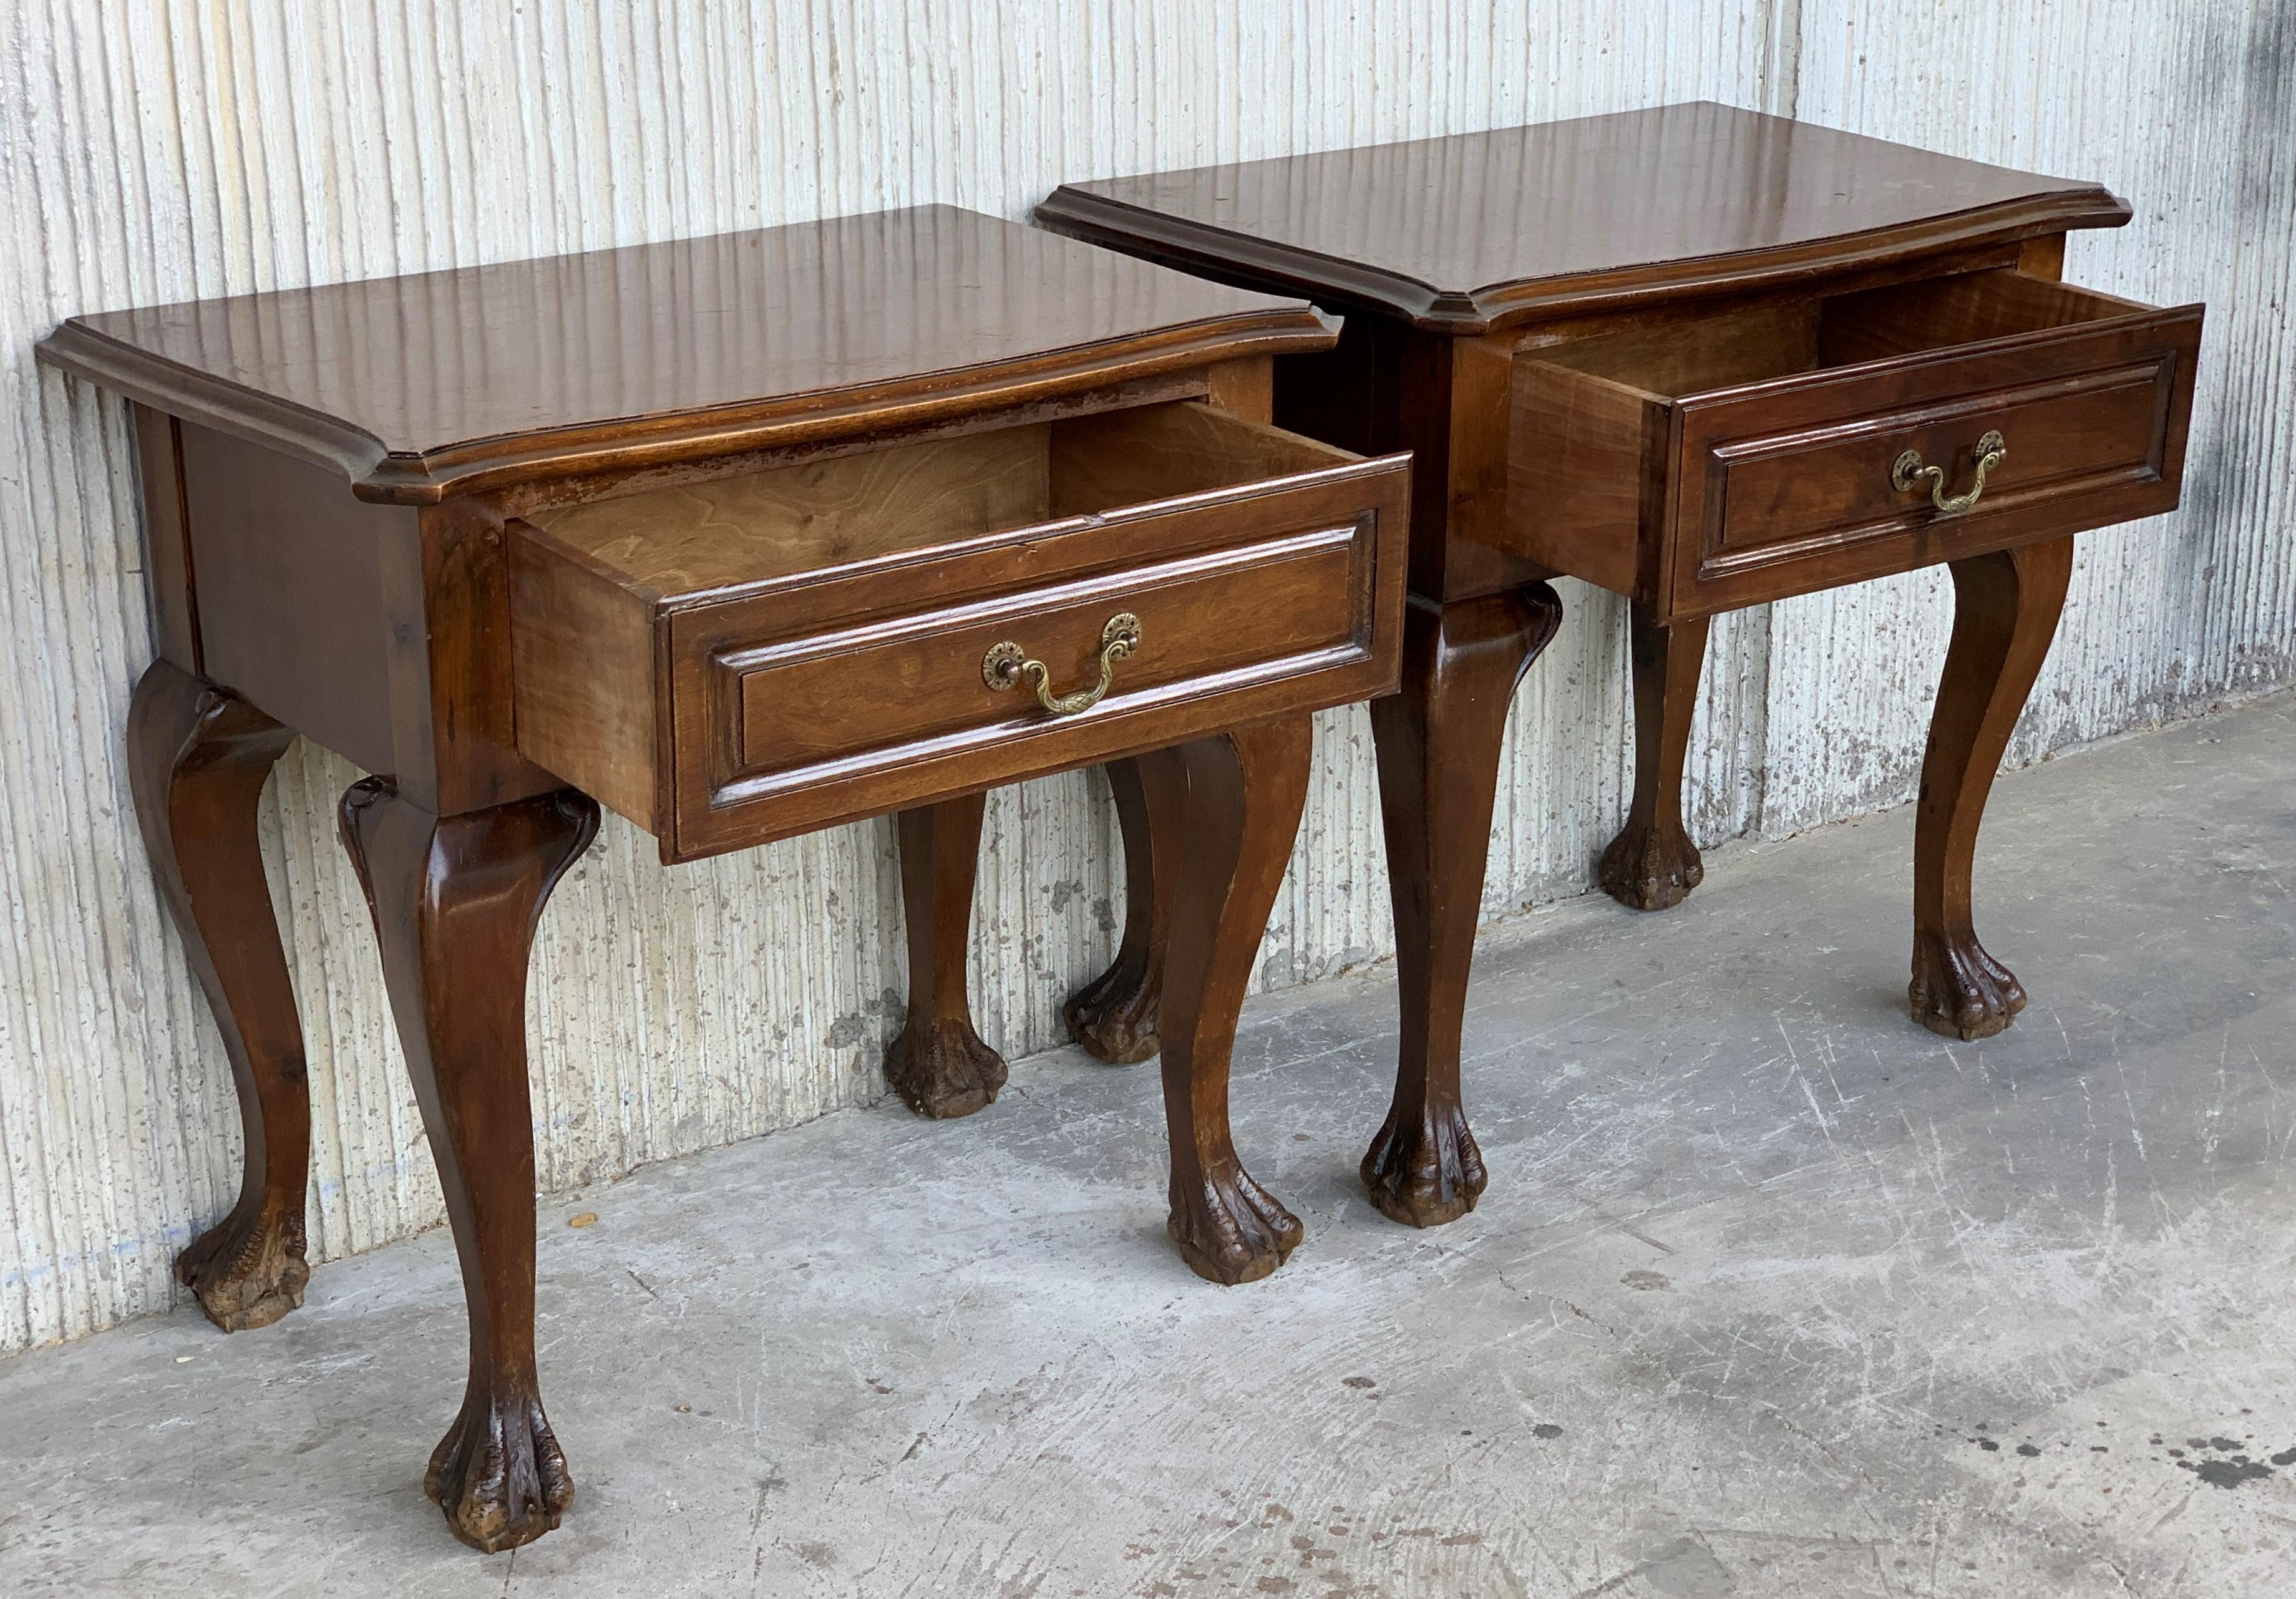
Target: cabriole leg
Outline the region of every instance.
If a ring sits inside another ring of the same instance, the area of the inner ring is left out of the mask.
[[[1229,1072],[1237,1018],[1298,829],[1309,775],[1310,725],[1307,713],[1292,713],[1141,758],[1168,768],[1151,779],[1182,795],[1183,840],[1167,956],[1162,1012],[1161,1068],[1170,1144],[1169,1230],[1185,1259],[1200,1275],[1226,1284],[1254,1281],[1274,1272],[1303,1236],[1300,1222],[1251,1178],[1234,1152],[1229,1120]]]
[[[1709,632],[1709,619],[1699,616],[1660,626],[1638,604],[1632,608],[1630,636],[1636,742],[1635,784],[1627,823],[1602,856],[1598,874],[1604,890],[1629,907],[1655,912],[1679,905],[1702,880],[1702,860],[1683,822],[1683,787],[1687,749]]]
[[[1113,1065],[1148,1060],[1159,1052],[1157,1023],[1180,842],[1178,836],[1185,792],[1169,790],[1172,763],[1124,759],[1106,766],[1123,842],[1126,917],[1121,946],[1111,966],[1072,996],[1062,1013],[1073,1038],[1090,1054]]]
[[[366,890],[395,1015],[445,1194],[463,1275],[471,1335],[468,1387],[460,1413],[432,1456],[424,1484],[458,1539],[489,1553],[527,1543],[556,1526],[573,1498],[573,1483],[542,1407],[535,1354],[535,1164],[527,1066],[525,997],[531,938],[550,892],[596,833],[596,804],[571,789],[443,819],[399,796],[384,778],[354,784],[341,802],[340,833]]]
[[[980,792],[900,813],[897,822],[909,961],[909,999],[904,1030],[886,1053],[884,1070],[888,1084],[914,1112],[934,1119],[966,1116],[993,1103],[1009,1075],[1004,1060],[980,1039],[971,1020],[966,982],[970,925],[987,794]]]
[[[2006,745],[2051,644],[2069,585],[2074,541],[2069,537],[1952,562],[1956,613],[1925,753],[1916,811],[1915,859],[1915,935],[1909,1000],[1913,1015],[1934,1031],[1971,1040],[1998,1034],[2026,1004],[2026,995],[2013,973],[1986,953],[1972,930],[1972,890],[1974,849],[1984,807]]]
[[[234,1070],[243,1129],[242,1183],[235,1208],[180,1254],[174,1269],[213,1323],[228,1332],[266,1325],[301,1304],[307,1282],[306,1206],[309,1116],[306,1054],[290,974],[260,855],[257,816],[261,788],[294,735],[244,700],[161,659],[145,671],[132,699],[127,737],[131,789],[148,855],[218,1026]]]
[[[1407,611],[1401,692],[1371,705],[1398,943],[1401,1042],[1392,1106],[1360,1167],[1372,1202],[1395,1220],[1423,1227],[1449,1222],[1472,1210],[1488,1177],[1462,1105],[1460,1064],[1464,1005],[1485,876],[1500,753],[1513,691],[1559,625],[1561,603],[1550,587],[1541,586],[1435,607],[1414,602]]]

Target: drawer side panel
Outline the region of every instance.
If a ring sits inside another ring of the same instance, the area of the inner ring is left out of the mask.
[[[1664,413],[1654,398],[1615,381],[1518,355],[1512,382],[1506,520],[1511,550],[1558,571],[1623,594],[1645,589],[1639,555],[1646,503],[1646,466],[1656,411],[1659,439],[1664,437]]]
[[[658,801],[657,762],[661,730],[656,709],[655,611],[644,596],[628,590],[536,529],[515,521],[509,525],[516,742],[520,753],[652,832],[666,822]]]

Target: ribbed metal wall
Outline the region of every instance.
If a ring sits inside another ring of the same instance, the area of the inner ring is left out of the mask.
[[[2087,541],[2072,615],[2017,752],[2027,758],[2296,675],[2288,302],[2296,196],[2296,31],[2275,1],[2060,0],[1968,20],[1925,0],[755,0],[735,3],[389,0],[0,0],[0,1349],[70,1336],[170,1304],[169,1257],[234,1192],[238,1130],[226,1062],[147,879],[119,757],[127,692],[149,654],[125,418],[117,402],[33,367],[32,341],[70,313],[619,244],[938,200],[1018,216],[1061,178],[1283,153],[1706,96],[2111,183],[2137,203],[2133,228],[2074,246],[2073,272],[2116,292],[2213,306],[2185,512]],[[868,824],[701,866],[664,872],[645,839],[610,818],[603,842],[555,898],[537,944],[531,1016],[544,1183],[557,1188],[870,1100],[903,981],[890,826]],[[1910,791],[1947,611],[1928,577],[1747,615],[1716,629],[1694,772],[1701,837],[1775,834],[1897,800]],[[304,748],[283,762],[266,802],[266,843],[312,1047],[315,1256],[340,1256],[433,1224],[441,1206],[378,980],[364,907],[331,833],[346,764]],[[1105,791],[1078,776],[995,796],[975,931],[982,1031],[1013,1055],[1054,1042],[1057,998],[1109,955],[1119,907]],[[1521,695],[1494,837],[1489,913],[1579,891],[1622,804],[1625,706],[1619,604],[1574,588],[1568,630]],[[1391,942],[1365,718],[1325,718],[1306,827],[1267,946],[1263,983],[1298,983],[1382,954]]]

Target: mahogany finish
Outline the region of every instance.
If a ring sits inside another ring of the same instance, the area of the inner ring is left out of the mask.
[[[470,1320],[470,1370],[462,1409],[431,1456],[423,1486],[460,1539],[488,1553],[526,1543],[555,1526],[573,1498],[571,1474],[543,1411],[535,1349],[535,1168],[525,1029],[525,996],[531,938],[551,890],[594,839],[600,816],[594,801],[570,789],[444,818],[404,798],[383,778],[365,778],[346,792],[340,808],[340,840],[357,870],[374,922],[383,969],[457,1245]]]
[[[362,498],[421,505],[486,488],[725,458],[764,447],[972,419],[1025,402],[1253,354],[1324,347],[1331,331],[1303,306],[1224,291],[955,207],[932,206],[663,243],[74,317],[43,342],[46,359],[165,411],[335,469]]]
[[[1429,332],[1463,338],[1590,313],[1647,308],[1670,300],[1799,286],[1839,275],[2129,220],[2129,208],[2101,187],[2001,168],[1796,121],[1702,102],[1397,144],[1062,185],[1037,210],[1046,226],[1231,282],[1308,294],[1323,303],[1371,310]]]
[[[1317,697],[1366,698],[1394,680],[1396,639],[1374,625],[1400,598],[1408,464],[1398,457],[1370,461],[1192,403],[1166,403],[539,512],[508,525],[519,749],[659,835],[665,860],[684,860],[1171,742],[1218,712],[1252,720]],[[983,679],[983,658],[1008,639],[1046,660],[1058,686],[1093,683],[1104,624],[1116,614],[1136,615],[1143,642],[1090,717],[1047,718],[1030,692],[999,691]]]
[[[1710,628],[1710,618],[1696,615],[1667,626],[1639,601],[1630,607],[1629,646],[1634,714],[1635,780],[1625,824],[1598,862],[1598,882],[1615,899],[1644,909],[1665,909],[1679,903],[1703,881],[1702,861],[1684,824],[1680,800],[1689,734]]]
[[[2027,1002],[2015,976],[1988,955],[1976,939],[1972,913],[1973,850],[1987,797],[2023,704],[2046,658],[2066,595],[2073,559],[2073,539],[2070,537],[1956,561],[1951,567],[1956,596],[1956,616],[1924,758],[1915,815],[1915,948],[1909,998],[1915,1017],[1933,1030],[1971,1041],[2001,1032]]]
[[[1157,1028],[1183,840],[1185,789],[1176,785],[1171,763],[1119,759],[1105,767],[1119,821],[1123,848],[1126,916],[1119,953],[1110,967],[1071,996],[1062,1009],[1071,1037],[1090,1054],[1111,1064],[1131,1064],[1154,1057],[1160,1048]]]
[[[1513,541],[1525,554],[1574,574],[1632,551],[1636,568],[1604,567],[1659,625],[1849,581],[1905,571],[1972,552],[2168,511],[2176,505],[2202,316],[2198,306],[2162,312],[1998,268],[1717,317],[1702,324],[1629,331],[1526,350],[1517,359],[1511,472],[1521,489]],[[1968,487],[1971,443],[1997,430],[2011,446],[1969,511],[1941,517],[1929,496],[1896,488],[1889,467],[1906,448],[1946,467],[1956,492]]]
[[[1356,452],[1414,451],[1413,619],[1401,697],[1374,707],[1405,1001],[1397,1102],[1364,1166],[1367,1190],[1387,1213],[1425,1226],[1470,1209],[1484,1176],[1456,1096],[1460,1018],[1506,690],[1544,636],[1494,603],[1544,603],[1536,579],[1565,574],[1631,597],[1636,730],[1635,800],[1600,868],[1611,893],[1644,909],[1678,904],[1703,874],[1682,819],[1682,778],[1711,614],[1940,562],[1953,563],[1961,608],[1925,770],[1912,1001],[1917,1016],[1972,1037],[2005,1025],[2022,993],[1978,945],[1969,915],[1971,852],[1986,790],[2048,644],[2074,532],[2173,508],[2180,486],[2202,308],[2155,309],[2057,283],[2068,229],[2123,225],[2130,209],[2100,186],[2025,174],[1716,104],[1693,104],[1436,139],[1062,186],[1036,212],[1046,227],[1237,285],[1305,294],[1349,318],[1336,348],[1275,360],[1274,421]],[[1983,440],[1998,433],[1982,493],[1969,502]],[[1901,455],[1942,476],[1899,487]]]
[[[1392,1218],[1423,1227],[1454,1220],[1473,1208],[1488,1180],[1480,1152],[1465,1119],[1459,1080],[1463,1017],[1486,866],[1495,792],[1489,775],[1496,768],[1513,691],[1560,624],[1561,604],[1551,587],[1540,584],[1446,605],[1414,602],[1407,614],[1403,693],[1374,702],[1372,711],[1397,929],[1401,1055],[1393,1103],[1362,1162],[1359,1173],[1375,1206]]]
[[[887,1049],[883,1069],[887,1083],[911,1110],[931,1119],[966,1116],[993,1103],[1007,1078],[1006,1062],[980,1038],[972,1023],[966,986],[969,931],[986,793],[980,791],[899,813],[898,829],[910,979],[908,1006],[902,1032]]]
[[[1392,689],[1400,660],[1410,472],[1267,426],[1273,354],[1328,348],[1334,324],[1309,305],[1220,287],[992,218],[938,208],[627,250],[75,319],[42,344],[40,357],[135,401],[158,660],[139,686],[128,736],[135,799],[156,870],[224,1032],[240,1083],[248,1152],[241,1202],[178,1266],[219,1325],[259,1326],[302,1294],[308,1097],[294,1003],[253,824],[264,775],[294,735],[310,736],[375,773],[344,797],[341,837],[360,873],[462,1260],[472,1335],[467,1396],[425,1480],[456,1537],[488,1551],[531,1541],[567,1512],[573,1480],[544,1414],[534,1339],[534,1162],[523,1010],[530,938],[552,889],[594,836],[602,801],[655,834],[669,862],[898,811],[913,984],[906,1027],[886,1056],[892,1086],[925,1114],[960,1115],[992,1100],[1005,1070],[970,1026],[964,957],[985,788],[1108,759],[1163,798],[1152,876],[1177,939],[1146,938],[1135,963],[1165,1046],[1174,1131],[1173,1234],[1193,1267],[1224,1283],[1264,1275],[1299,1239],[1298,1225],[1244,1173],[1226,1122],[1229,1046],[1307,784],[1308,713]],[[994,670],[1004,644],[1039,663],[1040,687]]]
[[[1294,712],[1144,757],[1144,764],[1167,765],[1159,791],[1180,794],[1182,851],[1163,988],[1160,1053],[1170,1150],[1168,1230],[1192,1269],[1210,1280],[1231,1284],[1257,1280],[1272,1273],[1301,1241],[1302,1224],[1254,1181],[1236,1156],[1229,1130],[1227,1062],[1238,1010],[1256,967],[1267,918],[1283,878],[1304,804],[1309,774],[1310,722],[1305,712]]]
[[[197,976],[220,1028],[236,1085],[245,1147],[241,1193],[233,1210],[177,1257],[175,1273],[217,1325],[228,1332],[269,1324],[300,1305],[308,1279],[306,1217],[309,1115],[305,1050],[291,980],[264,872],[258,828],[258,796],[294,734],[244,701],[161,659],[144,672],[131,702],[127,734],[130,783],[148,854]]]

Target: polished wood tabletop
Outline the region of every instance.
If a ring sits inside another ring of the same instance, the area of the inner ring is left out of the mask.
[[[1487,1177],[1459,1097],[1462,1022],[1510,695],[1554,627],[1557,574],[1627,595],[1636,717],[1633,802],[1598,868],[1602,886],[1628,906],[1662,911],[1698,887],[1703,865],[1683,820],[1683,784],[1711,615],[1942,563],[1958,595],[1917,802],[1911,1015],[1963,1040],[2000,1032],[2026,1002],[2022,986],[1978,943],[1971,909],[1973,847],[1987,791],[2050,645],[2081,531],[2173,509],[2180,488],[2204,308],[2146,306],[2060,282],[2068,231],[2127,224],[2131,209],[2099,184],[2016,171],[1750,111],[1694,103],[1445,137],[1062,185],[1036,212],[1051,229],[1244,287],[1307,294],[1346,319],[1337,348],[1276,361],[1272,414],[1278,424],[1355,451],[1414,453],[1412,594],[1401,693],[1372,707],[1395,902],[1402,1031],[1394,1106],[1361,1171],[1374,1204],[1424,1226],[1472,1210]]]
[[[2128,207],[2096,184],[2049,178],[1712,102],[1694,102],[1478,133],[1062,185],[1037,213],[1049,226],[1112,238],[1168,263],[1398,315],[1428,329],[1474,334],[1522,320],[1787,282],[1817,266],[1833,273],[1980,240],[1994,242],[2127,221]]]
[[[1400,672],[1410,488],[1406,455],[1369,459],[1271,427],[1274,358],[1332,346],[1337,320],[1304,301],[1224,287],[998,218],[936,207],[611,251],[74,318],[40,344],[39,358],[134,400],[155,660],[132,698],[126,758],[148,855],[232,1059],[244,1131],[239,1203],[179,1256],[176,1275],[225,1330],[260,1326],[294,1310],[306,1288],[309,1084],[293,983],[262,862],[259,804],[270,770],[299,735],[367,769],[340,808],[461,1261],[472,1335],[465,1398],[423,1478],[456,1538],[492,1552],[542,1537],[572,1504],[573,1479],[543,1410],[535,1339],[534,1160],[526,1037],[529,945],[551,891],[595,837],[603,800],[686,861],[887,813],[897,815],[910,991],[885,1080],[922,1114],[962,1116],[995,1100],[1006,1068],[971,1026],[965,962],[985,790],[1105,762],[1127,817],[1127,945],[1070,1023],[1106,1053],[1148,1041],[1163,1057],[1170,1236],[1193,1270],[1227,1284],[1274,1272],[1304,1229],[1244,1168],[1228,1125],[1229,1051],[1311,779],[1313,713],[1390,691]]]
[[[451,492],[563,474],[609,439],[623,459],[649,444],[656,461],[710,457],[849,417],[882,427],[889,408],[1004,403],[1054,354],[1066,379],[1128,375],[1330,343],[1330,320],[1293,301],[1226,287],[973,211],[932,206],[629,248],[72,317],[44,342],[43,357],[167,411],[341,469],[364,499],[431,504]]]

